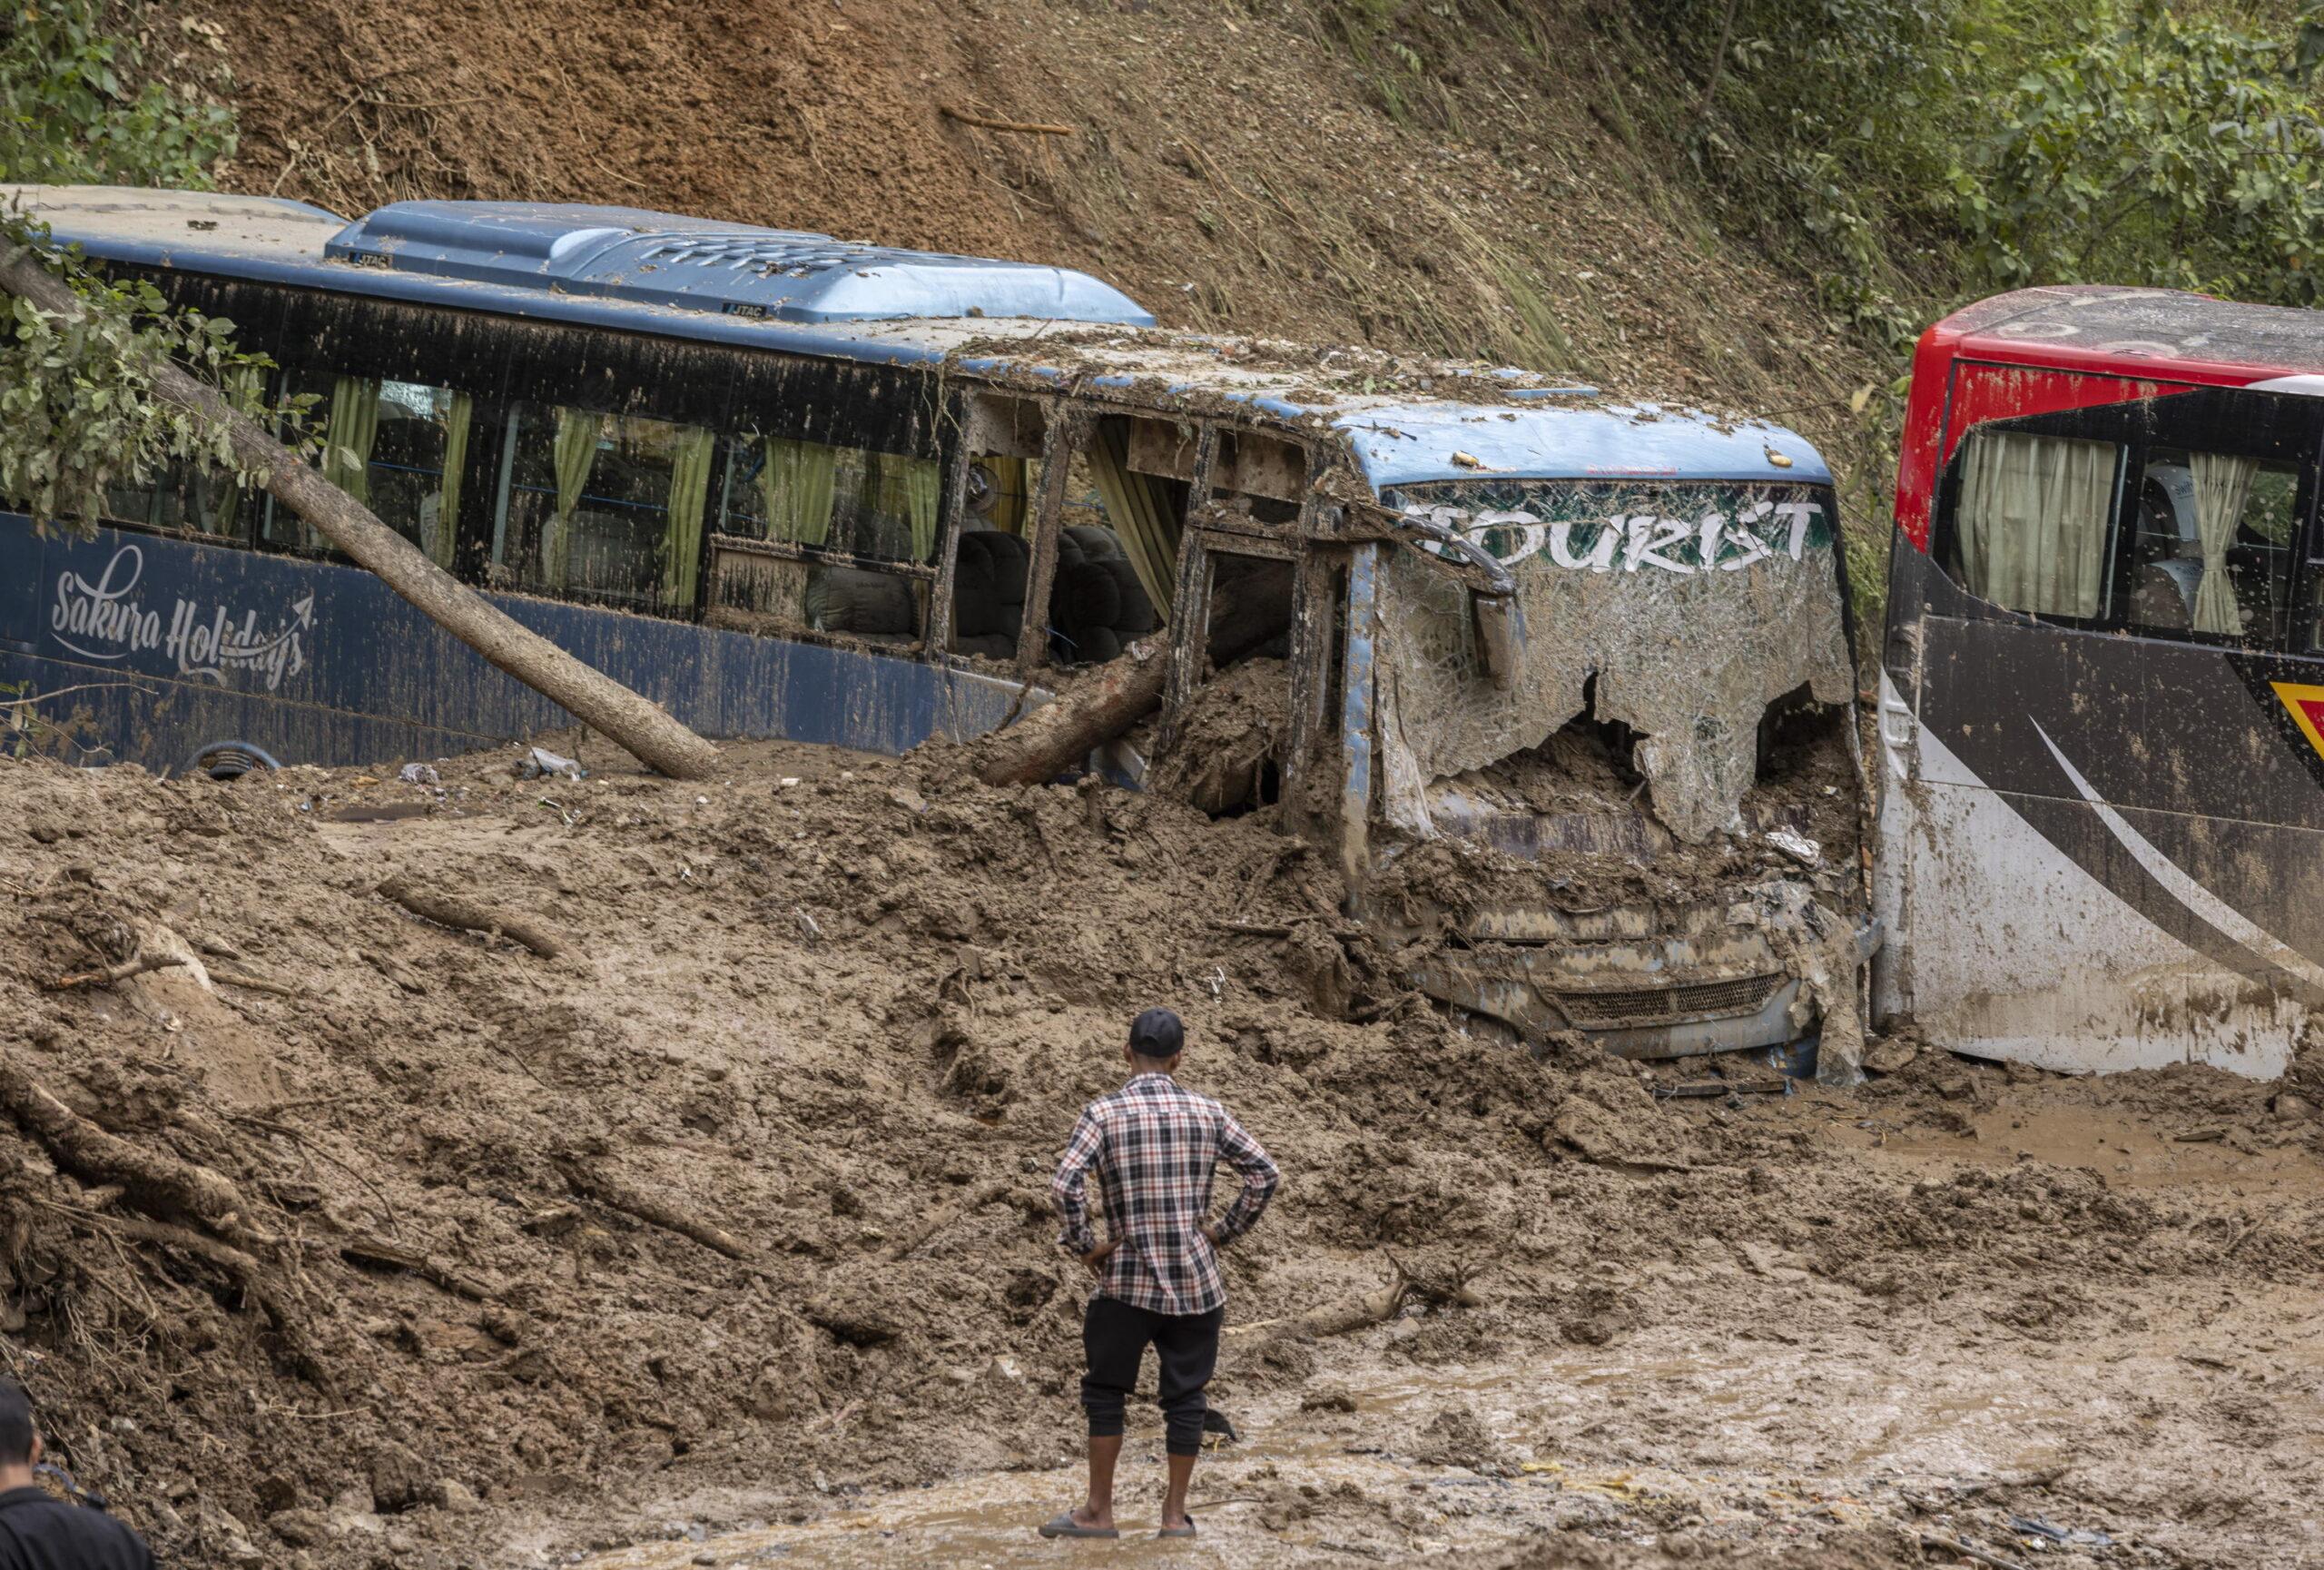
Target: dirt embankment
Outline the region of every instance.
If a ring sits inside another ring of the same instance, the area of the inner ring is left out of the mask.
[[[1291,1317],[1413,1277],[1395,1319],[1349,1337],[1275,1340],[1230,1357],[1217,1396],[1253,1435],[1217,1466],[1220,1527],[1265,1556],[1345,1541],[1386,1557],[1557,1527],[1631,1555],[1641,1534],[1728,1545],[1902,1541],[1915,1516],[1992,1544],[2010,1514],[2105,1528],[2162,1564],[2289,1563],[2269,1534],[2312,1481],[2316,1348],[2292,1311],[2322,1288],[2310,1122],[2270,1112],[2268,1090],[2204,1074],[2073,1086],[1892,1046],[1860,1097],[1657,1099],[1631,1068],[1568,1048],[1541,1061],[1452,1032],[1343,928],[1325,857],[1274,835],[1266,811],[1216,824],[1162,798],[979,787],[944,754],[893,762],[759,746],[699,788],[607,770],[585,783],[511,778],[513,751],[442,765],[440,786],[300,769],[228,785],[0,763],[0,1027],[4,1348],[40,1400],[61,1461],[183,1562],[452,1567],[749,1525],[809,1535],[915,1486],[1066,1488],[1080,1280],[1049,1246],[1045,1174],[1078,1104],[1116,1079],[1113,1042],[1137,1006],[1168,1002],[1190,1021],[1190,1079],[1233,1103],[1289,1174],[1277,1211],[1229,1260],[1239,1323]],[[391,877],[517,915],[558,953],[424,922],[376,891]],[[2069,1463],[2055,1475],[1939,1441],[1984,1412],[2040,1422]],[[149,1164],[196,1163],[231,1193],[115,1177],[123,1150]],[[200,962],[67,990],[47,984],[143,953]],[[1472,1510],[1448,1466],[1532,1492]],[[84,1119],[59,1137],[19,1077]],[[1747,1473],[1791,1501],[1734,1505]],[[1908,1479],[1860,1459],[1910,1452]]]
[[[1165,0],[1058,4],[1037,0],[868,0],[784,6],[738,0],[569,0],[547,27],[536,14],[439,0],[173,0],[172,9],[217,26],[233,74],[243,142],[222,184],[311,199],[351,214],[401,198],[481,198],[586,202],[695,212],[894,244],[1071,264],[1116,281],[1172,325],[1487,359],[1779,414],[1849,466],[1851,521],[1886,518],[1846,402],[1855,389],[1888,378],[1818,305],[1812,286],[1747,244],[1725,243],[1663,150],[1639,139],[1634,111],[1655,94],[1691,95],[1692,84],[1622,78],[1604,68],[1608,44],[1583,7],[1400,7],[1394,35],[1364,40],[1379,7],[1298,3],[1262,8]],[[1003,121],[1068,124],[1069,137],[988,131],[944,116],[946,106]]]

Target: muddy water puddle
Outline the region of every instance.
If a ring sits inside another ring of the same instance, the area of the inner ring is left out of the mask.
[[[1619,1535],[1685,1522],[1747,1536],[1796,1524],[1858,1522],[1886,1511],[1898,1488],[1984,1481],[2054,1467],[2069,1452],[2062,1434],[2100,1414],[2063,1404],[2053,1388],[2096,1382],[2098,1370],[2055,1367],[2039,1386],[2010,1369],[1941,1365],[1836,1377],[1822,1358],[1802,1347],[1699,1352],[1642,1343],[1606,1354],[1486,1365],[1320,1374],[1308,1388],[1337,1387],[1354,1398],[1354,1413],[1301,1411],[1297,1390],[1230,1407],[1246,1442],[1207,1456],[1196,1474],[1194,1507],[1203,1535],[1192,1545],[1153,1538],[1161,1478],[1159,1433],[1133,1431],[1118,1482],[1121,1539],[1105,1543],[1041,1541],[1033,1527],[1079,1498],[1079,1466],[966,1476],[868,1499],[807,1522],[628,1547],[586,1561],[591,1570],[667,1570],[692,1565],[950,1564],[1007,1567],[1078,1563],[1202,1563],[1226,1566],[1389,1558],[1504,1543],[1531,1533],[1575,1526]],[[1476,1451],[1448,1465],[1446,1435]],[[1475,1421],[1446,1426],[1448,1408]]]
[[[1974,1132],[1945,1132],[1872,1117],[1833,1122],[1826,1138],[1905,1165],[2007,1166],[2023,1160],[2094,1170],[2116,1187],[2132,1189],[2223,1188],[2276,1198],[2324,1194],[2324,1170],[2304,1150],[2250,1148],[2238,1131],[2159,1120],[2134,1111],[2091,1103],[2074,1097],[2071,1085],[2052,1102],[2030,1093],[2007,1108],[1965,1114]]]

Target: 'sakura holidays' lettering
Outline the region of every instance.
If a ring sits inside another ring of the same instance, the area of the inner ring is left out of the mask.
[[[172,596],[169,612],[149,607],[133,595],[143,569],[143,552],[133,545],[116,549],[94,584],[72,569],[59,575],[50,617],[51,632],[64,648],[86,659],[111,662],[157,650],[174,664],[177,674],[204,677],[223,686],[229,670],[247,670],[261,677],[269,692],[307,667],[303,639],[313,625],[313,596],[293,602],[286,615],[262,628],[256,609],[245,609],[238,619],[222,602],[205,610],[198,601]]]

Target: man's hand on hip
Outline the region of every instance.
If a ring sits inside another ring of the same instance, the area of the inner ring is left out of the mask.
[[[1108,1242],[1079,1256],[1081,1261],[1093,1274],[1101,1274],[1108,1259],[1121,1246],[1118,1239]]]

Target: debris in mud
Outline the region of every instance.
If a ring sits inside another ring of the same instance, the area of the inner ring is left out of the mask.
[[[956,754],[850,763],[774,745],[730,753],[731,782],[701,788],[608,772],[586,829],[541,813],[500,752],[435,765],[467,815],[334,824],[297,807],[344,785],[323,771],[295,791],[0,760],[0,806],[84,833],[0,837],[0,1059],[106,1140],[215,1174],[232,1198],[175,1169],[131,1176],[76,1124],[44,1141],[37,1111],[0,1118],[0,1340],[31,1381],[63,1460],[175,1558],[214,1558],[233,1534],[322,1570],[437,1570],[614,1540],[673,1495],[749,1490],[727,1524],[828,1512],[842,1488],[897,1488],[1063,1453],[1074,1430],[1070,1369],[1087,1279],[1053,1251],[1039,1190],[1077,1108],[1113,1081],[1126,1013],[1167,1000],[1189,1022],[1188,1078],[1228,1101],[1286,1170],[1283,1202],[1229,1253],[1232,1410],[1320,1397],[1310,1421],[1347,1440],[1407,1448],[1417,1419],[1361,1392],[1500,1357],[1600,1358],[1671,1325],[1748,1329],[1748,1355],[1848,1332],[1848,1314],[1804,1327],[1787,1294],[1861,1292],[1887,1336],[1925,1338],[1932,1366],[2012,1368],[2132,1314],[2160,1323],[2229,1282],[2297,1295],[2324,1279],[2318,1197],[2287,1178],[2263,1210],[2221,1189],[2145,1198],[2044,1160],[1966,1180],[1908,1141],[1837,1146],[1827,1099],[1654,1104],[1633,1069],[1566,1037],[1531,1055],[1415,1008],[1362,1023],[1330,1016],[1279,957],[1302,923],[1345,957],[1358,994],[1377,984],[1343,942],[1331,858],[1287,851],[1265,808],[1217,821],[1170,799],[1108,794],[1102,831],[1070,790],[992,791],[952,766]],[[2260,1159],[2168,1135],[2208,1125],[2283,1139],[2291,1162],[2316,1125],[2270,1116],[2268,1089],[2203,1075],[2020,1084],[1927,1050],[1863,1093],[1898,1127],[1945,1106],[1991,1121],[2035,1093],[2154,1121],[2153,1148],[2211,1162]],[[1650,1407],[1612,1407],[1562,1373],[1530,1398],[1557,1400],[1561,1459],[1606,1447],[1717,1447],[1721,1408],[1675,1385]],[[411,870],[454,868],[500,912],[554,912],[559,962],[413,917],[372,894],[388,854]],[[2284,1486],[2296,1425],[2258,1426],[2204,1397],[2156,1419],[2189,1474],[2231,1452],[2260,1491]],[[298,995],[194,986],[181,967],[59,993],[41,982],[130,952],[159,920],[207,964],[262,968]],[[1286,1493],[1284,1517],[1396,1560],[1436,1529],[1380,1499]],[[1889,1345],[1840,1341],[1818,1366],[1863,1378]],[[425,1476],[372,1478],[372,1456],[392,1443],[427,1459]],[[2122,1481],[2118,1456],[2096,1440],[2074,1474]],[[1766,1276],[1705,1236],[1775,1249]],[[1750,1444],[1807,1465],[1807,1447],[1777,1431]],[[1642,1506],[1596,1499],[1620,1530]],[[1960,1160],[2008,1159],[1965,1140]]]
[[[1413,1459],[1427,1465],[1462,1467],[1482,1473],[1506,1474],[1514,1472],[1517,1459],[1509,1447],[1494,1437],[1470,1406],[1457,1401],[1440,1407],[1421,1430],[1411,1450]]]
[[[1213,816],[1251,808],[1269,799],[1282,763],[1281,751],[1287,726],[1289,680],[1287,663],[1278,658],[1255,657],[1235,665],[1198,688],[1180,717],[1172,748],[1156,758],[1147,788],[1183,801]]]

